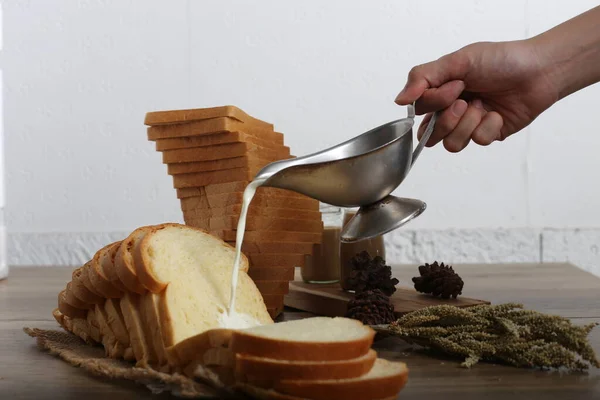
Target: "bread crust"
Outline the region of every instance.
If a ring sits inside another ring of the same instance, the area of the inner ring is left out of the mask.
[[[217,183],[199,187],[180,189],[177,191],[181,198],[185,198],[203,196],[209,196],[222,194],[243,193],[246,187],[253,179],[248,180],[243,180]],[[271,187],[259,187],[257,190],[257,195],[267,195],[278,197],[293,197],[308,200],[312,200],[317,206],[317,211],[319,203],[318,201],[296,192],[290,190]]]
[[[72,290],[73,282],[68,282],[66,286],[64,299],[70,306],[84,310],[87,310],[93,307],[93,305],[85,302],[80,299],[74,295]]]
[[[118,241],[109,246],[108,255],[100,260],[102,269],[104,274],[107,278],[111,285],[121,292],[121,296],[127,289],[120,280],[117,274],[115,266],[115,261],[116,255],[121,245],[122,241]]]
[[[239,381],[249,383],[254,386],[270,389],[274,387],[275,382],[288,379],[301,380],[351,379],[365,375],[371,370],[377,358],[377,352],[372,349],[365,356],[354,359],[340,361],[318,362],[289,362],[258,357],[240,354],[236,354],[235,363],[235,373]]]
[[[317,244],[321,243],[322,239],[322,233],[309,233],[285,231],[249,231],[244,233],[244,240],[255,242],[260,241],[270,241],[291,242],[311,242]],[[220,238],[226,241],[236,241],[236,230],[216,230],[214,231],[210,231],[211,234]]]
[[[248,275],[256,282],[262,280],[285,281],[289,281],[293,280],[295,276],[295,272],[296,268],[292,266],[283,267],[261,267],[252,265],[249,270]]]
[[[237,354],[245,354],[260,357],[292,361],[323,361],[346,360],[358,358],[368,353],[374,340],[375,331],[370,328],[368,334],[362,338],[354,340],[342,342],[300,342],[265,338],[251,333],[250,331],[242,330],[234,331],[231,338],[230,347],[233,352]]]
[[[83,309],[76,308],[72,306],[65,301],[65,295],[66,289],[59,292],[58,297],[58,310],[64,315],[73,318],[85,318],[87,315],[87,310]]]
[[[112,284],[102,268],[102,263],[106,262],[105,259],[109,257],[108,253],[111,248],[120,243],[120,241],[109,244],[103,247],[95,253],[88,268],[88,275],[91,284],[95,290],[105,298],[118,298],[123,295],[123,291],[119,290]]]
[[[259,155],[255,156],[239,156],[235,157],[204,161],[197,161],[178,163],[171,163],[167,164],[167,173],[174,176],[177,175],[213,171],[236,168],[261,168],[270,163],[277,160],[277,157],[266,158]]]
[[[90,265],[88,261],[85,265],[74,270],[72,276],[72,286],[71,286],[73,295],[83,302],[91,305],[96,304],[102,303],[105,299],[103,297],[94,293],[86,286],[84,282],[86,273],[86,265]]]
[[[321,233],[324,227],[322,219],[307,219],[270,217],[260,216],[247,216],[246,223],[246,231],[280,231],[303,232],[308,232]],[[239,216],[223,216],[221,217],[213,217],[208,220],[208,225],[210,230],[234,230],[238,228]],[[206,221],[206,219],[197,218],[191,220]]]
[[[253,135],[248,134],[242,131],[235,132],[224,132],[211,135],[204,135],[175,138],[162,139],[155,142],[155,147],[157,151],[174,150],[172,149],[189,148],[202,147],[239,142],[246,142],[255,144],[267,148],[275,149],[279,148],[284,144],[283,135],[274,131],[274,140],[269,140]]]
[[[284,295],[289,293],[289,281],[285,280],[280,281],[274,280],[254,280],[255,284],[263,296],[269,294],[280,295]]]
[[[200,162],[238,157],[250,156],[255,159],[261,158],[278,159],[290,158],[290,147],[281,145],[276,148],[269,147],[265,147],[249,142],[235,142],[233,143],[218,144],[212,146],[183,148],[162,151],[162,160],[164,164],[188,162]],[[238,179],[241,181],[246,179]]]
[[[144,124],[149,126],[178,125],[195,121],[227,117],[234,120],[268,131],[273,130],[273,124],[267,122],[256,118],[249,115],[241,109],[232,105],[226,105],[217,107],[190,109],[172,110],[149,112],[145,114]]]
[[[243,191],[229,193],[199,194],[194,196],[182,197],[190,193],[189,190],[202,190],[196,186],[189,188],[178,188],[177,191],[180,200],[182,211],[210,209],[213,208],[219,209],[232,206],[236,206],[240,207],[243,203]],[[258,191],[253,198],[248,211],[252,213],[254,209],[293,209],[319,212],[319,202],[309,198],[294,196],[287,194],[276,195],[265,192]]]
[[[134,293],[140,294],[144,293],[146,289],[139,280],[137,274],[133,257],[131,257],[133,247],[138,236],[142,238],[152,229],[152,226],[144,226],[136,229],[125,239],[123,240],[116,253],[114,262],[115,270],[119,279],[126,289]]]
[[[302,220],[321,221],[321,213],[313,210],[306,210],[290,208],[275,208],[253,207],[252,202],[247,213],[248,217],[277,218],[293,218],[297,220]],[[188,215],[193,218],[202,218],[207,219],[214,218],[235,217],[239,217],[242,207],[241,203],[219,208],[191,208],[186,210]]]

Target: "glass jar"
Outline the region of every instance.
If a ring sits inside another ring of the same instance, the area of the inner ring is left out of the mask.
[[[340,276],[340,235],[342,224],[343,213],[341,207],[332,206],[324,203],[320,203],[320,209],[322,221],[324,226],[321,243],[313,245],[313,250],[312,255],[306,255],[304,266],[301,267],[301,275],[304,282],[319,284],[329,284],[339,282]]]
[[[351,243],[340,242],[340,282],[342,289],[349,291],[355,289],[346,281],[351,275],[352,270],[351,259],[357,254],[363,251],[367,251],[372,259],[377,256],[380,256],[385,259],[385,245],[383,236],[378,236],[373,238]],[[344,227],[356,213],[357,209],[344,209],[343,225]]]

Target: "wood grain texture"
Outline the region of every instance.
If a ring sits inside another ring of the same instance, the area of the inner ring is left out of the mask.
[[[23,326],[46,328],[59,327],[50,314],[56,304],[56,296],[70,278],[73,268],[21,268],[12,268],[8,281],[0,281],[0,398],[40,399],[81,398],[88,400],[102,399],[173,398],[166,395],[153,396],[147,388],[124,381],[105,381],[93,377],[36,348],[35,341],[22,331]],[[579,399],[600,399],[600,371],[595,368],[584,374],[563,374],[527,370],[504,366],[481,363],[469,370],[460,368],[455,360],[425,356],[399,339],[390,337],[375,342],[374,347],[383,358],[405,361],[410,369],[409,382],[398,398],[405,400],[418,400],[438,398],[446,400],[479,400],[485,396],[493,400],[542,398],[546,400]],[[600,322],[600,279],[567,264],[513,264],[509,265],[454,265],[455,270],[465,279],[464,295],[470,297],[487,299],[494,303],[510,301],[521,302],[528,308],[570,317],[578,324]],[[394,268],[394,274],[405,286],[415,274],[416,266],[400,266]],[[287,309],[277,320],[290,320],[309,317],[314,314]],[[600,329],[595,329],[590,336],[591,345],[600,353]]]
[[[289,283],[289,291],[284,300],[286,306],[320,315],[333,317],[342,316],[346,313],[348,302],[354,297],[353,293],[342,290],[338,284],[328,284],[318,285],[305,283],[296,275],[295,281]],[[394,313],[397,317],[429,306],[447,304],[459,307],[468,307],[483,304],[489,304],[489,301],[469,298],[461,296],[455,299],[443,299],[421,294],[409,287],[397,287],[396,292],[389,298],[394,306]]]

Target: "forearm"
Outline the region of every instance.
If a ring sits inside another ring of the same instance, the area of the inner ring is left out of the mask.
[[[547,75],[558,88],[559,100],[577,91],[600,81],[600,7],[596,7],[537,36],[529,39],[539,57]]]

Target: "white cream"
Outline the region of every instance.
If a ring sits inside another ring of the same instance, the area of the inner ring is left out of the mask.
[[[219,326],[223,328],[232,329],[243,329],[250,328],[256,326],[261,325],[261,323],[251,316],[247,314],[237,313],[239,312],[229,313],[224,313],[219,314]]]
[[[232,274],[230,299],[228,311],[228,314],[234,321],[235,317],[235,298],[238,280],[239,270],[240,270],[241,250],[245,231],[247,212],[251,201],[254,196],[257,189],[259,187],[266,181],[262,179],[260,180],[255,180],[248,185],[244,191],[243,198],[243,203],[237,227],[236,238],[236,250]]]

